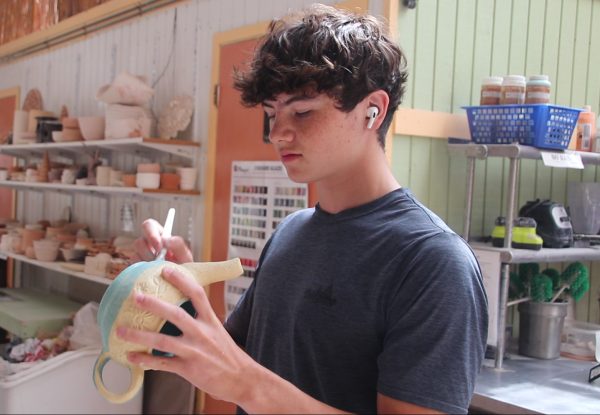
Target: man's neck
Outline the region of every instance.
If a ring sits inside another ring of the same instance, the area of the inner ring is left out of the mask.
[[[388,165],[384,155],[382,152],[382,159],[369,162],[374,164],[360,168],[353,168],[354,172],[348,175],[344,175],[343,179],[338,181],[330,180],[321,181],[315,184],[319,201],[320,208],[330,213],[335,214],[347,209],[365,204],[381,197],[388,193],[401,187],[393,175]]]

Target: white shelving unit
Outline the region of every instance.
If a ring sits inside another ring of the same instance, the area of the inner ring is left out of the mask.
[[[61,142],[24,144],[0,145],[0,153],[20,158],[26,158],[32,156],[39,156],[47,151],[51,154],[62,153],[81,153],[96,149],[111,151],[121,151],[136,154],[167,153],[191,160],[197,160],[199,148],[198,142],[179,140],[167,140],[155,138],[151,138],[135,137],[136,138],[128,138],[104,140]]]
[[[68,264],[62,261],[48,262],[32,259],[26,256],[13,253],[0,251],[0,256],[4,256],[10,258],[26,263],[34,265],[38,267],[68,275],[109,286],[112,280],[108,278],[99,276],[92,275],[70,269],[64,264]]]
[[[149,197],[154,198],[164,198],[183,197],[187,198],[199,196],[200,192],[196,190],[184,191],[163,191],[159,189],[145,189],[133,187],[105,186],[93,186],[83,185],[85,186],[54,183],[43,183],[33,182],[11,181],[8,180],[4,181],[0,181],[0,186],[18,189],[29,190],[73,192],[81,192],[105,194],[114,194]]]
[[[109,155],[112,152],[125,153],[151,159],[165,156],[174,157],[187,165],[196,165],[199,158],[199,143],[193,141],[175,140],[168,140],[153,138],[134,137],[118,139],[87,141],[42,143],[0,145],[0,153],[28,161],[31,158],[40,158],[46,152],[52,157],[58,156],[75,159],[98,150]],[[116,196],[136,197],[151,199],[160,199],[164,202],[171,200],[178,200],[183,203],[194,202],[201,193],[197,190],[168,191],[160,189],[144,189],[133,187],[75,185],[58,183],[43,183],[5,180],[0,182],[0,187],[12,188],[18,191],[35,191],[65,193],[84,193],[103,195],[107,197]],[[70,269],[64,262],[46,262],[32,259],[24,255],[0,251],[0,258],[11,258],[22,263],[30,264],[37,267],[108,286],[112,280],[107,278],[88,274]]]
[[[565,150],[548,150],[516,144],[493,145],[489,144],[457,144],[449,142],[448,147],[450,152],[456,152],[467,156],[467,195],[464,220],[463,238],[469,242],[469,237],[475,175],[475,160],[493,157],[508,158],[510,162],[508,180],[506,187],[507,200],[505,209],[506,229],[503,248],[495,248],[488,244],[468,242],[475,249],[499,253],[500,263],[498,320],[495,365],[498,369],[502,368],[505,345],[505,336],[506,314],[508,303],[508,292],[510,269],[511,264],[531,262],[544,262],[548,263],[579,260],[590,261],[600,260],[600,248],[567,248],[557,249],[543,248],[538,251],[511,248],[512,232],[512,225],[515,214],[516,190],[520,159],[531,159],[538,160],[543,158],[544,153],[557,153],[566,154],[580,158],[584,165],[600,165],[600,154]]]

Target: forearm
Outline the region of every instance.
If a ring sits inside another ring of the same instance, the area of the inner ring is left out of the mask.
[[[313,398],[299,389],[291,383],[253,361],[244,371],[239,384],[241,392],[237,404],[248,413],[331,413],[347,413],[328,405]]]

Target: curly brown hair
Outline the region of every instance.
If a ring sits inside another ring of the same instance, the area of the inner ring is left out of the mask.
[[[281,93],[295,93],[299,91],[310,93],[325,93],[336,101],[340,110],[349,112],[370,93],[377,90],[384,90],[390,98],[389,107],[382,124],[378,130],[378,138],[382,147],[394,113],[402,100],[407,79],[406,58],[399,47],[386,34],[385,26],[377,19],[368,15],[360,15],[327,6],[316,4],[302,11],[271,22],[267,33],[262,39],[246,72],[234,71],[234,87],[241,92],[242,105],[255,106],[272,99]]]

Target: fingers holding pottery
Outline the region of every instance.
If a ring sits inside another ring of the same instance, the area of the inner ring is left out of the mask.
[[[140,237],[134,241],[133,248],[134,246],[135,253],[137,257],[140,261],[152,261],[156,257],[156,253],[152,247],[148,245],[147,241],[142,237]]]
[[[154,260],[163,247],[167,247],[167,254],[166,259],[171,262],[182,263],[193,262],[193,256],[184,239],[179,236],[163,236],[163,226],[154,219],[146,219],[142,225],[142,232],[143,236],[135,240],[134,245],[134,249],[141,260],[146,261]]]
[[[195,319],[187,313],[183,308],[177,305],[165,302],[153,296],[136,293],[134,296],[135,305],[140,309],[148,312],[162,319],[169,321],[178,328],[185,335],[193,331],[195,327]],[[166,352],[176,353],[169,350],[163,350]],[[172,336],[169,336],[172,340]]]
[[[162,247],[162,241],[161,237],[162,227],[158,222],[153,219],[146,219],[142,225],[142,236],[136,239],[133,244],[135,252],[141,261],[151,261],[156,258],[156,256]]]
[[[160,350],[161,352],[168,353],[174,356],[179,356],[186,353],[182,344],[178,337],[142,330],[135,329],[124,326],[116,328],[116,333],[117,337],[129,343],[138,344],[153,350]],[[139,351],[128,351],[127,358],[130,362],[140,366],[147,370],[149,368],[154,369],[157,368],[149,362],[154,358],[158,358],[160,356],[153,356],[152,354]],[[167,357],[168,360],[173,357]]]
[[[193,262],[193,256],[189,248],[184,240],[179,236],[172,236],[174,237],[164,238],[163,242],[167,248],[167,255],[166,259],[170,261],[178,263],[182,263]]]
[[[137,239],[135,247],[141,249],[139,253],[140,257],[145,258],[151,255],[153,260],[163,247],[162,235],[163,229],[162,225],[153,219],[146,219],[142,224],[142,237]]]
[[[129,352],[127,356],[128,360],[133,364],[137,365],[144,369],[168,371],[178,374],[182,373],[186,363],[181,359],[176,356],[170,357],[164,357],[154,356],[148,353],[136,352]]]
[[[176,270],[169,267],[165,267],[162,272],[163,278],[179,290],[180,290],[183,295],[191,300],[192,304],[198,315],[198,319],[219,324],[221,324],[214,312],[211,306],[205,291],[203,287],[194,281],[186,277]]]

